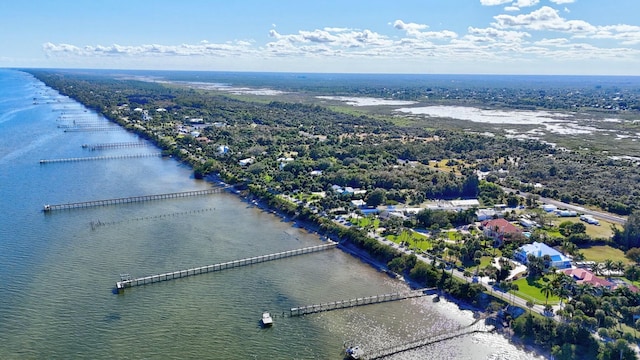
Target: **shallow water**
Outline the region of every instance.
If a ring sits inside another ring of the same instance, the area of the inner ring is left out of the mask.
[[[158,151],[153,148],[118,149],[92,152],[82,148],[83,144],[138,141],[137,137],[124,131],[94,132],[66,132],[57,126],[70,123],[59,116],[107,125],[107,121],[47,88],[25,73],[0,69],[0,274],[0,354],[7,359],[103,358],[316,359],[342,359],[343,343],[348,340],[370,349],[392,345],[472,323],[473,314],[445,301],[435,303],[428,297],[297,317],[283,317],[291,307],[406,290],[406,286],[337,249],[134,288],[117,295],[112,290],[121,273],[143,276],[321,244],[318,236],[257,208],[228,193],[197,197],[42,213],[43,205],[211,188],[211,183],[193,179],[190,169],[171,159],[151,158],[47,164],[39,164],[40,159],[115,155]],[[397,355],[393,359],[529,359],[533,356],[516,348],[497,334],[474,334]],[[263,330],[258,324],[264,309],[274,313],[274,327]]]

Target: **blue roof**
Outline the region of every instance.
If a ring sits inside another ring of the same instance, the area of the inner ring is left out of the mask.
[[[543,243],[535,242],[531,244],[524,245],[519,249],[528,254],[532,254],[537,257],[541,257],[545,255],[549,255],[554,262],[563,261],[570,261],[565,256],[556,250]]]

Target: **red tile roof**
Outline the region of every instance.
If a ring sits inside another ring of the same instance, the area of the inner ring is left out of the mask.
[[[506,234],[521,233],[521,230],[506,220],[501,218],[497,219],[487,220],[481,223],[484,227],[489,229],[491,232],[495,232],[499,234]],[[497,227],[497,231],[493,230]]]
[[[574,278],[578,284],[583,283],[589,283],[595,286],[601,286],[611,288],[615,287],[615,284],[602,278],[597,277],[596,275],[585,269],[577,268],[575,269],[568,269],[562,270],[564,273]]]

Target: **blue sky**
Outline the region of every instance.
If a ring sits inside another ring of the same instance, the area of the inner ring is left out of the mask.
[[[0,2],[0,67],[38,67],[244,71],[397,73],[531,74],[640,75],[640,0],[326,0],[322,1],[294,0],[109,0],[7,0]]]

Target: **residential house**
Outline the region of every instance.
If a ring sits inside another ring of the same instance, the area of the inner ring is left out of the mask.
[[[575,280],[577,284],[587,283],[596,286],[600,286],[612,289],[615,287],[615,284],[605,279],[598,277],[590,271],[586,269],[580,268],[573,269],[568,269],[562,270],[565,274],[571,276]]]
[[[551,259],[549,266],[553,266],[559,269],[567,269],[571,268],[571,260],[565,256],[565,255],[543,243],[535,242],[534,243],[521,246],[518,250],[515,251],[513,255],[514,259],[524,264],[528,262],[527,257],[531,254],[537,257],[543,257],[548,254]]]
[[[517,227],[503,218],[497,218],[499,219],[486,220],[481,223],[484,228],[484,234],[489,237],[494,239],[497,245],[498,245],[505,241],[505,240],[522,234],[522,231]]]

